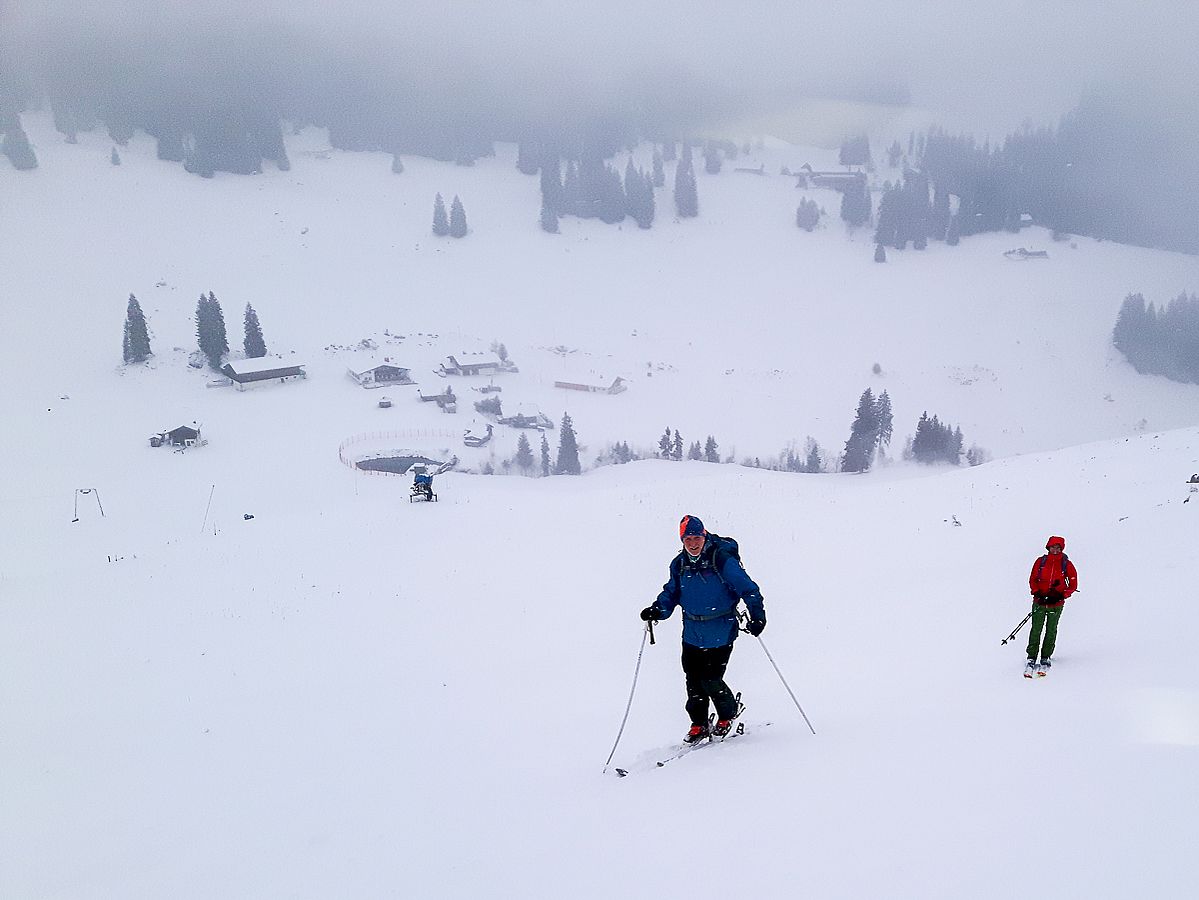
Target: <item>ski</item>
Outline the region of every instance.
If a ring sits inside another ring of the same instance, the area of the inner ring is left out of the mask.
[[[656,761],[655,766],[660,768],[695,751],[714,744],[718,744],[744,733],[744,723],[738,723],[734,730],[723,736],[710,735],[691,744],[686,744],[674,754],[663,759]]]
[[[631,774],[662,768],[708,746],[720,744],[739,736],[751,733],[744,723],[737,723],[733,730],[723,738],[713,736],[709,739],[705,739],[693,744],[684,744],[676,749],[672,754],[656,759],[650,757],[654,764],[649,767],[648,762],[635,768],[614,768],[616,775],[623,778]],[[756,729],[769,726],[771,722],[762,722],[751,726]]]
[[[708,732],[706,736],[699,739],[692,743],[683,742],[672,754],[655,761],[654,768],[660,768],[687,755],[692,752],[712,744],[721,743],[729,739],[746,733],[744,722],[737,721],[746,710],[745,704],[741,701],[741,693],[736,693],[735,700],[737,705],[735,715],[731,718],[737,723],[726,735],[717,735],[712,732],[716,718],[715,712],[709,715],[707,723]],[[625,768],[616,767],[614,770],[618,777],[626,777],[631,770]],[[767,722],[763,726],[771,724]]]

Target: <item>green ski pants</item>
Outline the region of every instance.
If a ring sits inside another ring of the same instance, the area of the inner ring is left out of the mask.
[[[1039,650],[1040,659],[1044,660],[1051,657],[1055,649],[1059,620],[1065,606],[1050,607],[1034,602],[1033,606],[1029,642],[1027,647],[1026,654],[1029,659],[1037,659]],[[1042,631],[1044,631],[1044,639],[1042,643]]]

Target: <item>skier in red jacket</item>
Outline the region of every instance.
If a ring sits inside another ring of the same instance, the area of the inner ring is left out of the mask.
[[[1046,543],[1047,554],[1034,561],[1029,580],[1033,603],[1030,637],[1026,652],[1028,658],[1024,676],[1045,675],[1052,664],[1052,657],[1055,647],[1059,620],[1066,600],[1078,589],[1077,570],[1064,553],[1065,539],[1059,536],[1051,536]],[[1036,663],[1040,654],[1040,664]]]

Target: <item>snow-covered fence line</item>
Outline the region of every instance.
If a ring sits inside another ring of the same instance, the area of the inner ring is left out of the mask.
[[[338,455],[341,463],[357,471],[369,474],[392,474],[386,472],[360,469],[356,464],[362,457],[352,457],[346,453],[349,448],[365,444],[388,441],[439,438],[457,439],[461,437],[460,431],[451,429],[406,429],[402,430],[366,432],[354,435],[342,441],[338,448]]]

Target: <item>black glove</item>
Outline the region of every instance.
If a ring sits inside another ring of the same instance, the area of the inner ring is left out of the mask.
[[[662,617],[661,610],[657,607],[652,605],[642,610],[639,617],[644,621],[659,621]]]
[[[763,632],[766,626],[766,622],[765,619],[753,619],[751,618],[747,624],[747,628],[750,634],[757,637]]]

